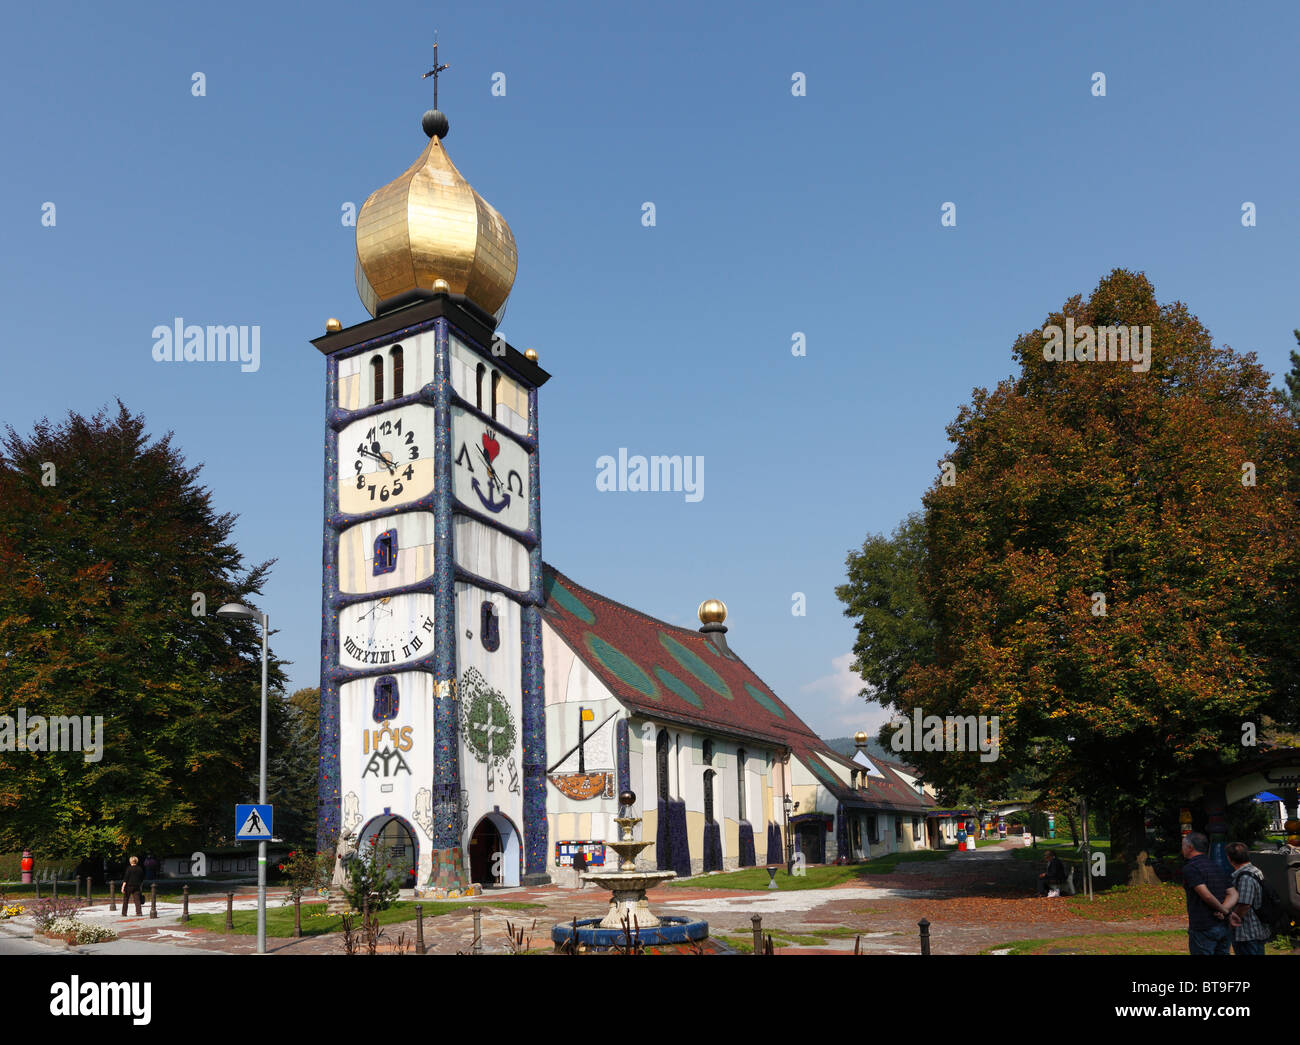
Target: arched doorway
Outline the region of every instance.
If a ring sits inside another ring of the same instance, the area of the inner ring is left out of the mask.
[[[392,877],[398,877],[400,888],[413,888],[416,883],[416,873],[418,866],[418,843],[410,826],[403,818],[393,815],[381,815],[370,820],[362,829],[358,838],[358,855],[364,858],[372,839],[377,839],[381,863],[388,865]]]
[[[509,818],[499,813],[488,813],[479,820],[470,837],[469,846],[470,881],[486,886],[519,886],[520,848],[520,835]]]

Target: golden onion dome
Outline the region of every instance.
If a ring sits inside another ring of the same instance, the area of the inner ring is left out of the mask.
[[[721,600],[709,599],[701,603],[698,609],[698,617],[702,624],[721,623],[725,621],[727,614],[727,608]]]
[[[502,216],[473,189],[449,159],[443,146],[448,124],[442,113],[432,110],[422,120],[430,141],[416,162],[398,178],[369,195],[356,219],[356,286],[363,303],[373,317],[384,300],[414,289],[446,289],[464,295],[485,311],[498,316],[502,312],[517,272],[517,254],[514,236]]]
[[[862,731],[855,732],[854,739],[855,745],[862,746],[866,744],[868,737],[866,732]]]

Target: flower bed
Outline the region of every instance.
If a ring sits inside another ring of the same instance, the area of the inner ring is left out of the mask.
[[[48,938],[61,940],[70,944],[87,944],[105,942],[117,939],[117,932],[105,926],[89,924],[81,921],[74,916],[51,918],[40,930],[40,934]]]

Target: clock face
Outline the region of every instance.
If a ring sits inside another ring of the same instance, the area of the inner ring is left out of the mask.
[[[434,482],[434,409],[424,405],[415,404],[353,422],[339,433],[339,509],[346,514],[361,514],[413,501],[430,493]]]
[[[393,665],[421,658],[432,652],[436,617],[434,595],[427,593],[413,593],[354,604],[340,611],[340,664],[350,667],[365,667]]]
[[[454,456],[453,491],[459,501],[515,530],[526,531],[529,525],[529,455],[511,436],[458,408],[452,408],[452,444]]]

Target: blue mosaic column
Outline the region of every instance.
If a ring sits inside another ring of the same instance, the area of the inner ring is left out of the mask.
[[[541,614],[543,595],[540,492],[540,452],[538,414],[538,390],[533,386],[529,391],[529,435],[534,441],[534,449],[529,458],[530,487],[529,528],[537,541],[529,551],[530,586],[528,603],[521,608],[523,648],[522,653],[522,738],[525,871],[520,884],[544,884],[550,881],[547,866],[545,701]]]
[[[326,392],[325,415],[322,603],[317,848],[321,852],[333,851],[338,836],[341,810],[340,775],[339,684],[332,671],[338,631],[338,611],[333,605],[338,589],[338,531],[332,523],[338,510],[337,439],[331,422],[337,410],[337,358],[331,355],[326,358]]]
[[[459,757],[459,712],[456,688],[456,612],[454,575],[451,404],[450,356],[448,324],[444,317],[435,321],[436,347],[434,390],[436,457],[433,508],[436,539],[433,585],[437,609],[433,667],[435,678],[435,742],[433,802],[434,823],[432,852],[435,884],[446,889],[463,889],[465,876],[462,847],[463,813],[460,792]]]

